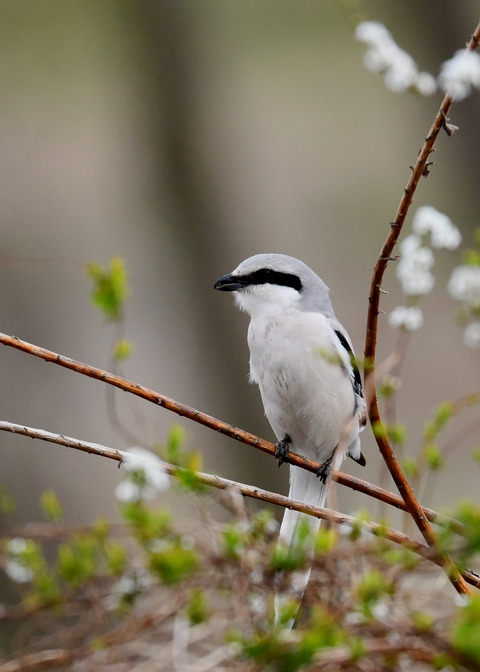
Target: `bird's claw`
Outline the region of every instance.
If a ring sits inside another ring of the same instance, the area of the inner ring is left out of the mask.
[[[283,463],[287,461],[289,456],[290,451],[289,446],[290,442],[290,438],[287,434],[282,440],[277,442],[275,448],[275,457],[277,460],[277,466],[280,467]]]
[[[334,454],[333,454],[323,462],[318,468],[316,472],[317,476],[323,484],[325,484],[332,470],[332,467]]]

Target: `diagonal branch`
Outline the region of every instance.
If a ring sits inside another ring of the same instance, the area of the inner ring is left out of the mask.
[[[334,510],[310,505],[298,500],[291,499],[283,495],[246,484],[203,472],[195,472],[195,477],[199,483],[222,490],[234,489],[245,496],[294,510],[302,512],[338,525],[347,525],[354,528],[358,525],[357,519],[352,516],[340,513]],[[117,461],[122,463],[127,452],[98,444],[87,442],[74,438],[51,433],[44,430],[16,425],[12,423],[0,422],[0,428],[12,432],[62,445]],[[370,521],[361,521],[362,528],[375,536],[381,537],[406,548],[437,565],[441,565],[441,558],[434,550],[401,532]],[[465,580],[480,589],[480,576],[467,569],[464,573]],[[185,470],[178,466],[163,462],[164,469],[173,477]]]
[[[365,376],[367,401],[369,416],[372,426],[381,426],[382,422],[377,400],[374,373],[378,320],[382,280],[394,248],[397,242],[407,214],[421,177],[428,174],[427,163],[441,129],[445,128],[448,133],[447,116],[454,99],[447,92],[418,156],[388,236],[378,258],[374,271],[371,284],[367,322],[365,349]],[[390,442],[382,431],[376,434],[377,444],[410,514],[430,547],[435,546],[437,542],[435,533],[405,476],[397,460]],[[458,593],[468,593],[469,589],[448,556],[444,556],[444,567]],[[476,50],[480,41],[480,23],[467,46],[467,50]]]
[[[275,445],[254,435],[156,392],[127,380],[117,375],[63,356],[59,354],[21,340],[16,337],[0,333],[0,344],[12,347],[45,360],[103,382],[135,395],[241,442],[254,447],[275,457]],[[356,491],[360,492],[404,511],[408,510],[402,498],[395,494],[368,482],[350,475],[335,471],[332,476],[333,480]],[[424,508],[422,513],[432,522],[447,525],[460,534],[464,531],[460,523],[444,517],[431,509]],[[287,462],[317,474],[319,464],[290,451]],[[29,435],[29,428],[3,421],[0,425],[0,430]],[[83,448],[75,444],[76,439],[71,439],[70,447],[88,451],[88,446],[98,447],[98,444],[87,444],[83,442]],[[55,439],[60,435],[45,433],[39,438],[56,443],[64,443]],[[64,441],[69,437],[61,437]]]

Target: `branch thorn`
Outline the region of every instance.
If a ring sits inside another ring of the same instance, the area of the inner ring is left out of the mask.
[[[448,136],[450,136],[458,130],[459,130],[459,127],[455,125],[449,123],[449,121],[444,112],[442,110],[442,125],[444,129]]]

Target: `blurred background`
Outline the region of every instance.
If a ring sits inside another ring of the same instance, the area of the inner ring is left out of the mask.
[[[230,296],[213,292],[214,280],[254,253],[274,251],[299,257],[316,270],[330,287],[335,310],[362,355],[371,273],[417,155],[442,98],[394,94],[362,66],[363,49],[352,36],[358,18],[381,20],[423,69],[438,75],[440,64],[466,43],[479,18],[476,1],[459,1],[407,0],[401,3],[288,0],[84,0],[0,2],[0,330],[101,368],[108,364],[113,332],[92,305],[85,263],[92,261],[106,265],[114,255],[126,259],[132,293],[126,309],[126,336],[136,348],[122,368],[125,377],[271,440],[257,388],[248,384],[247,317],[236,310]],[[410,341],[397,403],[397,419],[408,427],[407,452],[415,456],[421,444],[422,426],[440,402],[463,395],[479,387],[478,352],[468,350],[453,319],[455,306],[444,290],[446,282],[462,251],[436,255],[436,290],[422,302],[427,323]],[[107,420],[104,385],[8,348],[0,348],[1,418],[123,449],[128,446]],[[120,478],[116,463],[2,432],[0,436],[1,481],[18,500],[20,519],[37,518],[39,495],[52,487],[65,505],[67,521],[81,525],[100,515],[115,515],[114,487]],[[480,100],[478,94],[453,107],[450,119],[461,131],[439,141],[430,178],[421,182],[414,205],[430,204],[449,215],[463,233],[465,248],[478,224],[480,157]],[[186,427],[187,448],[202,451],[206,471],[285,492],[288,471],[254,450],[119,392],[118,403],[123,420],[144,443],[163,442],[172,423]],[[426,505],[452,505],[459,495],[478,495],[478,469],[469,456],[480,440],[462,430],[475,422],[475,408],[448,429],[454,450]],[[369,464],[365,471],[349,460],[344,469],[378,483],[380,458],[368,427],[362,443]],[[387,312],[403,301],[391,266],[385,278],[382,308]],[[362,496],[337,486],[338,506],[347,513],[370,504]],[[380,318],[379,362],[393,350],[398,335]]]

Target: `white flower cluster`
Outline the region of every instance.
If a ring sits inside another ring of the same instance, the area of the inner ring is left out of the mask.
[[[24,555],[28,549],[28,542],[23,538],[17,537],[9,540],[6,545],[5,549],[9,557],[6,563],[5,570],[8,576],[14,581],[18,583],[27,583],[33,580],[33,570],[25,564]]]
[[[471,349],[475,349],[480,348],[480,322],[475,321],[466,326],[464,330],[463,336],[465,345]]]
[[[130,473],[130,477],[118,484],[115,490],[115,494],[118,500],[125,502],[135,502],[142,499],[151,500],[160,492],[167,490],[170,484],[170,478],[164,466],[164,462],[151,451],[138,447],[132,447],[125,455],[122,464],[126,471]]]
[[[401,255],[397,266],[396,273],[404,294],[409,297],[417,297],[430,293],[435,284],[435,278],[432,271],[435,259],[431,248],[453,250],[461,244],[461,235],[458,229],[451,221],[449,217],[430,206],[423,206],[416,211],[412,223],[413,233],[406,238],[400,245],[400,251]],[[423,325],[423,312],[418,306],[399,306],[393,310],[389,317],[389,324],[394,328],[402,328],[408,331],[412,331],[419,328]]]
[[[449,217],[430,206],[421,206],[415,213],[412,223],[412,230],[418,236],[424,236],[430,233],[430,242],[433,248],[441,249],[454,250],[460,245],[462,238],[459,230],[452,222]]]
[[[118,609],[124,604],[134,600],[137,596],[147,591],[152,586],[152,577],[145,569],[135,571],[129,575],[123,575],[111,588],[110,593],[104,600],[104,604],[107,609],[113,611]]]
[[[400,245],[400,251],[401,255],[396,270],[397,277],[400,282],[403,293],[408,296],[418,296],[430,293],[434,286],[435,282],[435,278],[431,272],[434,262],[434,256],[431,249],[422,245],[422,241],[419,236],[412,234],[407,237]]]
[[[464,49],[458,50],[453,57],[442,64],[438,79],[429,73],[419,71],[413,58],[397,45],[388,29],[382,23],[371,21],[364,21],[357,25],[355,33],[356,40],[368,46],[363,60],[366,68],[374,73],[384,73],[386,87],[395,92],[402,92],[408,89],[413,89],[424,96],[433,95],[437,89],[437,81],[441,89],[447,92],[458,101],[467,97],[474,88],[480,89],[480,54],[475,51]]]
[[[413,331],[418,329],[422,326],[424,321],[422,309],[418,306],[397,306],[390,314],[388,319],[389,323],[392,328],[402,328],[408,331]]]
[[[479,53],[465,49],[457,51],[452,58],[443,63],[438,80],[442,89],[447,92],[458,101],[467,97],[471,93],[473,88],[480,88],[480,55]]]
[[[454,269],[450,278],[447,289],[450,295],[454,298],[462,302],[469,313],[478,315],[480,311],[480,267],[475,265],[461,265]],[[480,321],[476,319],[466,326],[464,330],[463,336],[465,344],[470,348],[480,348]]]
[[[431,74],[419,71],[413,58],[396,44],[391,34],[383,24],[371,21],[365,21],[358,25],[355,32],[356,40],[367,45],[367,50],[363,59],[365,67],[372,72],[384,73],[385,85],[394,92],[402,92],[411,88],[417,90],[421,95],[428,96],[434,94],[437,88],[436,81]]]
[[[417,210],[412,222],[413,233],[406,238],[400,245],[401,256],[397,268],[397,276],[402,286],[403,292],[408,296],[418,296],[426,294],[432,290],[436,280],[431,272],[434,263],[434,255],[432,249],[424,245],[425,238],[429,237],[430,245],[434,248],[452,250],[456,249],[461,243],[461,235],[458,229],[451,221],[448,216],[429,206],[423,206]]]
[[[454,269],[450,278],[448,285],[448,291],[452,297],[467,304],[468,307],[472,310],[480,307],[480,267],[473,265],[461,265]]]

